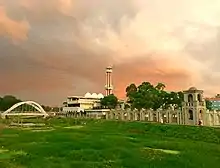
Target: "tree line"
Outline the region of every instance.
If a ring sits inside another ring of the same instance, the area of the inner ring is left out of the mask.
[[[165,91],[166,86],[162,83],[159,83],[155,86],[149,82],[143,82],[143,83],[138,86],[137,86],[133,83],[126,87],[126,98],[127,98],[125,107],[128,108],[141,110],[142,109],[151,109],[155,110],[162,109],[166,109],[171,108],[176,109],[180,109],[182,108],[182,104],[184,97],[183,92],[181,91],[176,92],[172,91],[171,92]],[[103,98],[101,101],[101,105],[106,108],[110,108],[111,109],[116,108],[119,103],[118,98],[114,95],[113,94]],[[207,100],[206,102],[207,108],[211,110],[211,102]]]
[[[143,83],[138,86],[137,86],[133,83],[126,87],[126,97],[127,99],[125,104],[125,108],[138,109],[138,110],[145,109],[151,109],[155,110],[160,109],[166,109],[170,108],[179,109],[182,107],[183,97],[183,92],[179,91],[179,92],[170,91],[172,92],[165,91],[166,86],[162,83],[159,83],[155,86],[149,82],[143,82]],[[10,95],[7,95],[3,97],[0,97],[0,111],[5,111],[15,104],[22,101],[14,96]],[[120,102],[117,97],[113,94],[106,96],[102,99],[101,100],[101,104],[102,108],[104,108],[115,109],[120,103]],[[59,107],[54,107],[46,106],[42,105],[45,111],[59,111]],[[206,100],[206,105],[207,109],[212,110],[212,104],[210,101]],[[21,108],[25,111],[27,110],[33,108],[27,105]]]

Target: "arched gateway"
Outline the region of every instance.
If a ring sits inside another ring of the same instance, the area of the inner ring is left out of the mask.
[[[37,103],[33,101],[23,101],[25,102],[20,102],[15,104],[7,110],[1,114],[2,119],[3,118],[6,118],[8,116],[40,116],[47,117],[49,116],[41,106]],[[23,105],[28,105],[32,107],[37,111],[35,112],[22,112],[22,111],[18,113],[14,113],[13,110]]]

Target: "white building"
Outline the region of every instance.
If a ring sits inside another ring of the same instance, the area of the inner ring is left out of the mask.
[[[105,97],[100,92],[99,94],[95,93],[87,93],[83,96],[68,96],[66,101],[64,103],[63,112],[84,112],[84,110],[88,110],[100,108],[101,106],[100,100]]]

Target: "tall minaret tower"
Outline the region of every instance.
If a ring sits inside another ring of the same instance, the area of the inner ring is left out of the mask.
[[[105,84],[106,96],[107,96],[113,93],[112,90],[113,92],[112,78],[112,67],[110,66],[106,68],[106,86]]]

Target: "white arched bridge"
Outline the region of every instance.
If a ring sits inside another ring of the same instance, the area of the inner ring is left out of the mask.
[[[7,110],[5,112],[1,113],[1,117],[4,118],[6,118],[8,116],[40,116],[47,117],[49,116],[41,106],[37,103],[33,101],[23,101],[25,102],[20,102],[15,104]],[[26,107],[24,110],[24,105],[26,105]]]

